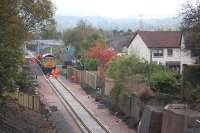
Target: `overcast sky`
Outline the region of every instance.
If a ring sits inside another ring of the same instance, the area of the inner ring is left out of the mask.
[[[139,17],[142,13],[142,17],[147,18],[160,18],[177,16],[177,15],[181,8],[182,4],[186,3],[187,0],[52,0],[54,4],[55,4],[57,9],[56,12],[57,15],[70,16],[98,16],[114,18],[126,18]],[[189,0],[193,2],[196,0]]]

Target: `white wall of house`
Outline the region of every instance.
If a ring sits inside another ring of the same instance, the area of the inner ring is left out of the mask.
[[[150,50],[146,45],[142,39],[138,33],[131,43],[128,49],[128,55],[132,55],[135,54],[139,56],[139,57],[148,61],[150,61]]]
[[[180,61],[180,48],[172,48],[173,52],[173,55],[172,56],[168,56],[167,50],[169,49],[167,48],[163,48],[163,57],[154,57],[152,54],[152,61],[154,61],[162,64],[165,65],[167,61]]]
[[[171,61],[175,61],[180,62],[180,72],[182,72],[183,68],[183,64],[194,64],[196,59],[195,57],[191,57],[191,51],[185,49],[184,39],[182,36],[181,44],[181,48],[172,48],[173,50],[173,54],[172,56],[168,56],[167,49],[169,48],[160,48],[163,49],[163,56],[161,57],[155,57],[152,55],[151,57],[151,54],[154,49],[151,49],[147,47],[147,46],[138,33],[131,43],[128,49],[128,55],[136,54],[137,55],[141,58],[142,58],[150,62],[150,61],[152,57],[152,61],[166,65],[166,62]]]

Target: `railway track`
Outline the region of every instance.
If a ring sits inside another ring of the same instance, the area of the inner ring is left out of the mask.
[[[87,109],[69,90],[63,83],[55,78],[50,77],[46,77],[40,67],[38,67],[45,78],[49,83],[53,90],[59,98],[62,103],[67,111],[70,113],[77,124],[84,133],[111,133],[108,129],[97,120]]]
[[[84,133],[110,133],[110,131],[95,118],[80,101],[74,96],[62,82],[55,78],[50,77],[46,77],[44,74],[45,79],[48,81],[51,86],[53,90],[59,98],[64,106],[65,106],[66,110],[71,114],[73,118],[80,128]]]

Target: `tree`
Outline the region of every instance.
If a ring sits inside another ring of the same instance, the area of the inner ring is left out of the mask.
[[[90,25],[85,22],[82,20],[78,22],[76,27],[75,27],[71,29],[66,30],[63,35],[63,40],[65,44],[66,45],[68,46],[69,45],[73,46],[76,50],[76,55],[80,55],[80,47],[82,46],[80,46],[82,42],[88,38],[88,37],[97,32],[97,30]]]
[[[81,42],[80,47],[81,63],[84,64],[85,68],[85,69],[90,70],[96,70],[97,68],[97,61],[94,59],[92,59],[88,58],[87,53],[88,49],[95,46],[96,41],[100,41],[102,43],[100,44],[105,44],[105,41],[102,35],[103,34],[97,33],[95,33],[93,34]]]
[[[17,75],[20,73],[19,69],[20,67],[23,63],[24,58],[23,57],[23,46],[24,42],[27,38],[28,37],[30,32],[36,31],[40,31],[41,29],[45,27],[45,25],[49,23],[54,13],[53,5],[52,5],[51,1],[47,0],[1,0],[0,3],[0,69],[0,89],[3,88],[12,88],[12,85],[15,83]]]
[[[56,23],[57,22],[53,21],[51,23],[47,25],[45,29],[42,30],[41,35],[42,39],[61,39],[61,32],[58,32],[56,28]]]
[[[101,65],[105,66],[106,63],[114,57],[116,56],[116,53],[113,48],[107,48],[103,47],[103,46],[100,41],[96,41],[96,43],[94,47],[89,48],[88,52],[88,56],[91,58],[96,59],[98,61],[99,65]]]
[[[4,47],[0,47],[0,75],[1,75],[0,78],[0,92],[4,91],[1,89],[11,88],[15,77],[17,74],[18,69],[18,65],[16,65],[20,63],[18,63],[17,54],[14,50],[5,48]]]
[[[183,8],[181,12],[182,20],[182,26],[181,28],[182,30],[185,34],[185,43],[187,48],[192,50],[192,53],[197,56],[200,56],[200,4],[199,0],[197,0],[195,5],[192,5],[191,2],[188,1],[183,7]]]
[[[80,49],[80,44],[83,39],[82,33],[80,29],[76,28],[74,28],[69,30],[68,30],[64,32],[63,36],[63,40],[66,46],[71,46],[75,48],[76,50],[76,55]]]
[[[87,53],[88,57],[94,59],[98,62],[99,68],[99,81],[98,81],[100,86],[98,87],[102,87],[104,86],[105,76],[106,65],[108,61],[109,61],[116,56],[116,53],[113,48],[107,48],[103,47],[103,44],[99,41],[97,39],[95,46],[90,48],[89,48]]]
[[[84,57],[86,56],[87,52],[88,49],[94,46],[95,46],[95,44],[97,40],[103,43],[100,44],[105,44],[105,41],[102,35],[103,34],[97,33],[95,33],[93,34],[86,39],[81,42],[80,47],[81,56]]]

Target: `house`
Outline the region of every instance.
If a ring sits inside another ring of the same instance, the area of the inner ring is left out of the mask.
[[[190,50],[186,49],[184,41],[184,37],[182,33],[177,31],[138,31],[134,37],[132,39],[130,44],[128,48],[128,55],[135,54],[139,56],[139,57],[148,61],[149,62],[155,62],[162,65],[165,65],[177,71],[182,72],[183,68],[183,64],[194,64],[196,59],[197,58],[193,57]]]

